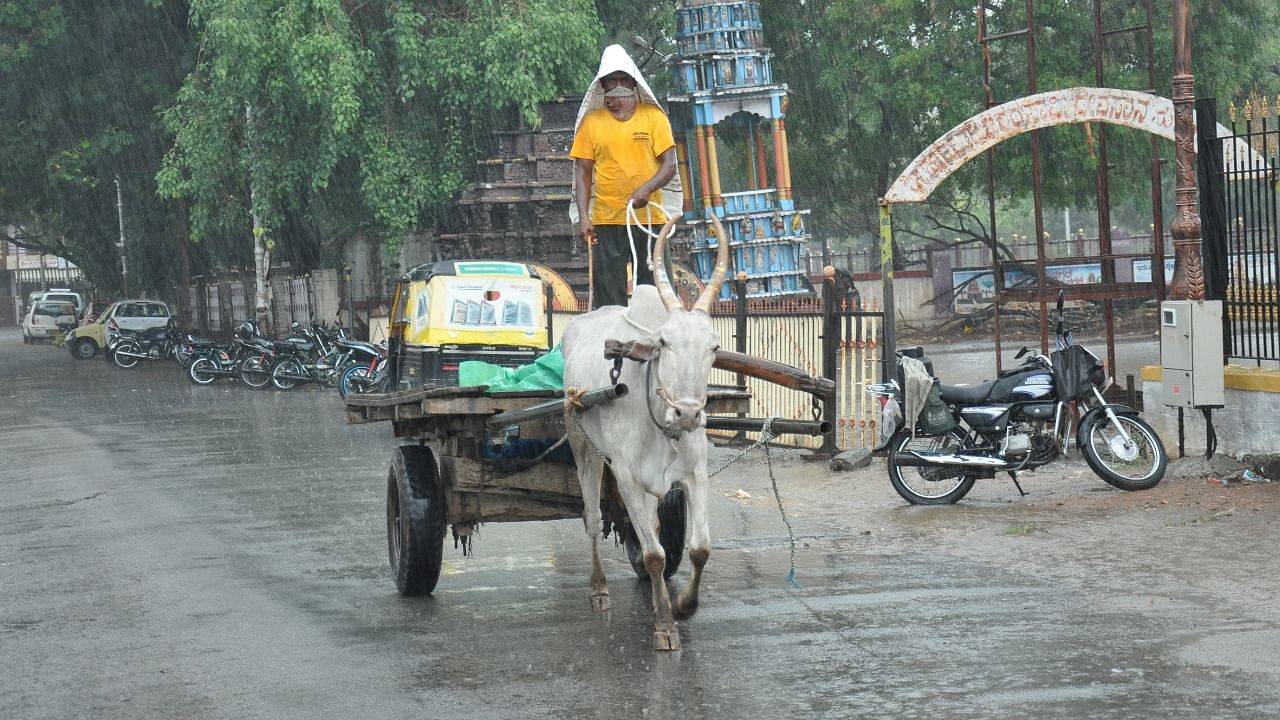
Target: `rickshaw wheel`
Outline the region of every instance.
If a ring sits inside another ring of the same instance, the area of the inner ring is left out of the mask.
[[[409,445],[398,447],[394,452],[388,477],[387,498],[387,525],[389,560],[397,590],[403,596],[416,596],[433,593],[441,572],[443,545],[446,526],[443,494],[436,462],[432,452],[426,447]]]

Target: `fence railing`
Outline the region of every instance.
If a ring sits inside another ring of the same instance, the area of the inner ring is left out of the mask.
[[[906,249],[899,261],[904,269],[927,269],[939,267],[937,261],[942,258],[949,258],[951,268],[968,268],[991,267],[991,250],[985,245],[973,244],[943,249],[939,248]],[[827,259],[835,269],[855,274],[879,272],[880,249],[876,247],[859,250],[848,250],[833,253],[825,259],[822,253],[810,253],[800,256],[801,266],[810,277],[820,275]],[[1079,258],[1096,259],[1100,254],[1100,239],[1078,235],[1067,239],[1050,239],[1046,244],[1046,260]],[[1149,257],[1153,251],[1153,236],[1149,234],[1129,234],[1117,231],[1112,237],[1112,254],[1118,256],[1138,256]],[[1002,243],[1014,260],[1034,263],[1039,248],[1033,240]],[[1173,246],[1170,234],[1164,233],[1164,247],[1170,258]]]
[[[1221,138],[1223,165],[1220,173],[1227,238],[1226,258],[1227,284],[1225,288],[1224,307],[1227,340],[1226,355],[1233,358],[1266,361],[1280,360],[1280,295],[1277,291],[1277,279],[1280,275],[1280,187],[1276,184],[1280,173],[1280,110],[1271,115],[1264,104],[1257,108],[1249,108],[1240,118],[1232,107],[1232,135]]]
[[[229,278],[195,278],[191,284],[187,299],[193,329],[204,335],[221,338],[229,336],[238,325],[252,316],[254,285],[252,280]],[[283,334],[293,322],[307,323],[314,319],[325,320],[316,316],[312,278],[308,276],[276,278],[271,281],[270,304],[268,312],[270,327],[263,329],[268,333]]]

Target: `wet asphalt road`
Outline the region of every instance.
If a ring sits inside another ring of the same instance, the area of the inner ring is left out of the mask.
[[[1006,480],[982,482],[962,505],[939,508],[908,508],[889,488],[882,463],[841,475],[787,452],[773,452],[773,467],[795,535],[798,589],[786,587],[791,550],[761,454],[713,479],[712,553],[698,616],[680,625],[684,651],[669,655],[651,651],[647,586],[635,580],[620,546],[606,557],[614,608],[608,617],[593,616],[588,603],[589,546],[578,521],[486,525],[470,558],[446,547],[446,571],[433,598],[398,597],[386,566],[383,493],[392,437],[385,425],[346,426],[334,391],[264,392],[227,383],[195,388],[169,362],[124,372],[99,360],[75,361],[61,348],[23,346],[16,331],[0,329],[0,709],[3,718],[864,718],[1273,718],[1280,714],[1280,609],[1274,512],[1228,513],[1127,500],[1074,463],[1023,480],[1031,495],[1020,499]]]

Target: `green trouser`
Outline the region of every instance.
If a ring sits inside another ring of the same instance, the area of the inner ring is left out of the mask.
[[[593,273],[594,305],[593,309],[607,305],[627,306],[628,301],[628,286],[630,278],[626,267],[632,260],[630,243],[626,225],[595,225],[597,243],[594,247],[594,264]],[[649,238],[641,228],[633,228],[632,233],[635,239],[636,260],[639,265],[638,284],[653,284],[653,276],[649,266],[648,246]]]

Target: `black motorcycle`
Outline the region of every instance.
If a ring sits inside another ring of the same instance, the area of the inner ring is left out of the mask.
[[[341,397],[345,399],[351,394],[386,393],[389,383],[391,363],[386,362],[388,351],[385,343],[377,345],[358,341],[340,341],[338,345],[350,351],[355,360],[341,374],[337,384]]]
[[[236,328],[231,344],[222,344],[212,341],[188,336],[188,342],[184,349],[191,357],[186,369],[189,380],[198,385],[207,385],[221,378],[232,378],[238,376],[241,363],[250,356],[256,356],[258,350],[248,342],[259,335],[256,323],[247,321]]]
[[[332,386],[337,383],[339,371],[349,364],[351,353],[338,344],[346,337],[342,330],[332,331],[313,321],[310,327],[294,322],[290,337],[277,344],[277,357],[270,370],[271,383],[280,390],[291,390],[299,384],[314,383]]]
[[[159,360],[172,357],[181,363],[180,352],[182,334],[175,320],[171,318],[164,327],[148,329],[143,331],[119,330],[119,334],[107,348],[107,353],[118,367],[126,369],[135,367],[143,360]]]
[[[890,481],[898,494],[912,504],[950,504],[964,498],[978,478],[991,478],[999,471],[1008,473],[1021,493],[1017,472],[1039,468],[1068,454],[1076,412],[1083,411],[1074,440],[1091,469],[1110,485],[1125,490],[1149,489],[1161,481],[1167,465],[1167,453],[1158,435],[1132,408],[1108,402],[1102,394],[1111,383],[1097,357],[1075,342],[1063,316],[1063,295],[1060,291],[1057,305],[1056,350],[1048,357],[1024,347],[1016,358],[1028,357],[1021,366],[1001,373],[999,378],[975,385],[945,385],[933,380],[913,429],[903,419],[905,376],[900,368],[897,380],[868,386],[866,392],[880,399],[882,442],[878,450],[886,450]],[[900,363],[920,362],[931,377],[931,368],[921,347],[900,349]]]

